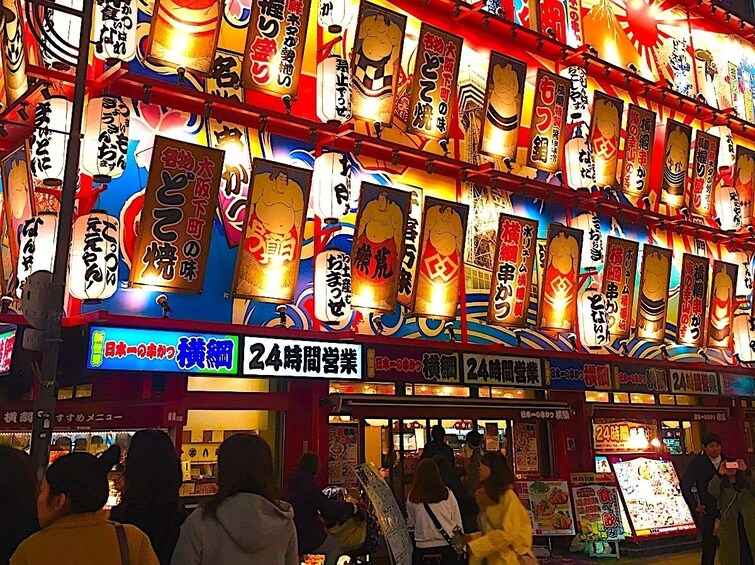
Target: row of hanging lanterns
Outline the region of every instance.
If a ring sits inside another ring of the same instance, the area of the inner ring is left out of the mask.
[[[755,361],[755,318],[747,314],[739,314],[734,317],[732,331],[734,343],[734,350],[736,354],[741,362],[749,363]]]

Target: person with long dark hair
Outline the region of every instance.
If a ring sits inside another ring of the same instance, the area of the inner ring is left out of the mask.
[[[149,429],[136,432],[131,440],[123,474],[124,487],[120,504],[113,508],[110,515],[111,520],[134,525],[147,534],[162,565],[168,565],[179,536],[181,525],[186,517],[184,509],[179,500],[179,491],[182,481],[181,464],[169,435],[159,430]]]
[[[742,459],[721,462],[719,473],[713,476],[706,488],[717,504],[719,513],[719,528],[717,535],[721,542],[719,560],[721,565],[752,565],[755,561],[755,484],[747,465]]]
[[[532,551],[532,530],[529,515],[513,489],[515,478],[512,468],[506,458],[498,452],[487,452],[481,457],[480,472],[480,486],[476,492],[476,497],[481,510],[477,521],[482,533],[467,536],[467,546],[470,552],[470,565],[477,565],[481,563],[488,565],[519,565],[523,563],[537,563]]]
[[[406,506],[408,527],[414,530],[415,547],[413,554],[413,565],[422,565],[432,556],[438,556],[433,562],[437,563],[439,558],[441,565],[456,565],[459,561],[459,556],[451,542],[463,532],[462,519],[457,501],[453,493],[443,482],[436,462],[432,459],[424,459],[419,462]]]
[[[0,530],[0,565],[8,565],[11,556],[22,541],[38,530],[36,511],[37,483],[33,466],[30,457],[22,451],[14,449],[8,446],[0,446],[0,477],[2,477],[2,488],[0,488],[0,524],[4,524]]]
[[[291,505],[281,500],[274,476],[272,452],[268,444],[259,435],[235,434],[224,441],[219,448],[216,478],[218,491],[202,508],[196,510],[184,523],[171,563],[175,565],[215,565],[219,564],[250,565],[299,565],[297,539]]]

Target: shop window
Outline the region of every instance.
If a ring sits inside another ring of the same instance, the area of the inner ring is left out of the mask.
[[[630,396],[630,402],[633,404],[655,404],[656,402],[655,396],[653,394],[631,393]]]
[[[345,382],[331,381],[329,388],[330,394],[364,394],[391,395],[395,394],[395,385],[390,383],[371,383]]]
[[[463,397],[469,397],[469,388],[460,386],[438,385],[424,385],[406,384],[406,395],[429,396],[440,396]]]
[[[68,400],[74,397],[74,387],[60,387],[57,392],[57,400]]]
[[[193,392],[271,392],[271,379],[256,379],[233,377],[218,377],[188,376],[187,391]]]
[[[586,391],[585,394],[585,398],[586,402],[597,402],[608,403],[610,400],[608,392]]]
[[[699,423],[686,421],[661,421],[661,438],[667,452],[671,455],[692,455],[698,453],[701,449],[701,428]]]
[[[675,400],[677,405],[699,405],[698,398],[693,396],[687,395],[676,395]]]
[[[77,385],[74,390],[74,394],[75,398],[92,398],[92,384],[83,384],[81,385]]]
[[[482,398],[492,398],[515,399],[535,399],[535,391],[519,389],[512,389],[500,387],[479,387],[479,396]]]
[[[627,393],[613,393],[612,397],[614,403],[629,403],[629,394]]]
[[[660,404],[667,405],[673,405],[676,403],[675,400],[675,396],[673,395],[672,395],[663,394],[659,395],[659,400]]]

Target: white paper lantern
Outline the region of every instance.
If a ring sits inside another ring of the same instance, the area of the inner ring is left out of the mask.
[[[720,185],[716,187],[714,198],[715,202],[715,213],[722,230],[727,231],[734,231],[742,228],[742,219],[743,213],[742,208],[737,191],[734,187],[725,185]]]
[[[755,361],[755,319],[747,314],[739,314],[734,317],[732,330],[734,342],[734,351],[739,357],[740,361],[748,363]]]
[[[29,276],[39,271],[53,272],[57,238],[57,216],[51,212],[46,212],[32,217],[24,222],[21,229],[17,270],[18,285],[17,292],[18,297],[22,297],[23,285]]]
[[[591,148],[586,135],[582,130],[585,129],[580,126],[575,133],[575,136],[567,141],[564,148],[564,169],[566,173],[566,183],[568,187],[575,190],[582,189],[589,189],[595,185],[595,165]]]
[[[33,26],[39,25],[40,35],[39,42],[40,54],[45,65],[60,70],[66,70],[77,64],[81,25],[81,17],[50,7],[46,6],[40,10],[35,11],[33,19],[39,19],[38,23]],[[53,3],[79,11],[83,10],[83,0],[57,0]]]
[[[91,99],[88,103],[85,116],[84,131],[81,148],[81,170],[91,176],[96,183],[108,183],[114,178],[120,177],[125,171],[129,139],[129,109],[119,97],[107,96]]]
[[[331,325],[339,325],[347,323],[351,316],[351,260],[349,254],[340,250],[328,249],[318,254],[315,261],[314,282],[315,317],[321,322]]]
[[[575,217],[571,222],[571,226],[583,231],[581,259],[583,268],[588,269],[595,269],[604,262],[604,243],[599,218],[594,212],[586,212]]]
[[[351,165],[347,155],[339,152],[329,151],[323,153],[315,159],[312,180],[311,196],[312,200],[312,208],[316,215],[328,224],[337,223],[340,218],[349,212],[351,196]]]
[[[727,251],[722,258],[723,261],[737,265],[738,269],[736,292],[736,296],[751,296],[753,288],[752,263],[752,257],[748,253],[740,251]]]
[[[137,0],[95,0],[94,13],[94,30],[93,34],[94,56],[98,59],[105,61],[111,66],[118,61],[129,61],[135,57],[137,42]]]
[[[356,5],[352,0],[320,0],[318,14],[318,23],[322,28],[327,28],[329,32],[335,34],[339,33],[350,24],[354,14],[352,7]]]
[[[583,346],[592,349],[596,349],[608,345],[609,341],[609,334],[608,321],[606,311],[606,297],[595,287],[590,287],[581,293],[578,305],[580,340]]]
[[[68,282],[70,295],[80,300],[102,300],[112,296],[117,288],[119,257],[119,224],[118,219],[102,211],[96,210],[78,218],[73,225]]]
[[[729,127],[724,125],[712,126],[708,131],[709,134],[719,137],[719,151],[717,164],[719,169],[722,168],[733,167],[735,160],[735,145],[733,139],[732,133]]]
[[[587,84],[587,74],[586,69],[580,66],[573,65],[562,68],[559,75],[571,81],[567,110],[567,116],[566,123],[570,125],[581,122],[586,123],[590,123],[589,98]]]
[[[317,65],[317,116],[323,123],[343,124],[352,118],[352,88],[351,75],[348,61],[341,56],[333,54],[326,58]]]
[[[48,100],[42,100],[36,105],[34,131],[30,141],[31,159],[31,168],[33,176],[48,186],[59,186],[63,181],[71,119],[72,105],[65,97],[53,97]]]

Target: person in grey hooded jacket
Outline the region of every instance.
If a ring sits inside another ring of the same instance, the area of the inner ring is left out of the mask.
[[[248,565],[299,565],[296,531],[293,520],[293,510],[289,504],[280,500],[274,478],[271,449],[261,437],[237,433],[225,440],[218,450],[217,480],[218,492],[202,507],[197,510],[185,521],[170,565],[216,565],[221,564]]]

